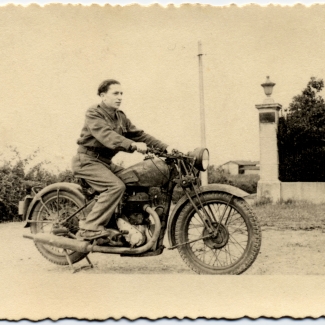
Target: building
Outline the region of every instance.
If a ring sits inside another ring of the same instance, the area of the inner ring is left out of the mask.
[[[260,169],[259,162],[260,161],[249,161],[237,160],[235,161],[229,161],[226,163],[220,166],[224,171],[228,173],[233,175],[244,174],[259,174]]]

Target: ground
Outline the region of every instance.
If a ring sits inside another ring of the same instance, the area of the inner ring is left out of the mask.
[[[129,318],[147,317],[153,319],[164,317],[193,318],[199,317],[234,318],[246,316],[253,318],[264,316],[273,317],[290,316],[301,317],[319,317],[324,314],[324,298],[325,284],[322,276],[325,272],[325,260],[324,255],[325,235],[322,231],[321,222],[315,222],[323,219],[321,209],[313,211],[314,220],[307,225],[304,219],[299,217],[299,224],[281,222],[278,227],[271,226],[275,220],[270,212],[278,207],[256,207],[268,213],[269,218],[265,221],[261,212],[262,236],[262,244],[260,253],[253,265],[242,276],[200,276],[191,271],[182,261],[177,251],[165,250],[161,256],[142,258],[133,258],[99,254],[88,254],[95,265],[95,269],[84,269],[72,275],[68,267],[52,264],[42,257],[34,245],[33,241],[22,237],[30,232],[28,228],[24,229],[22,223],[18,222],[0,224],[1,257],[0,262],[0,319],[16,320],[25,319],[39,320],[47,318],[54,319],[61,319],[66,317],[86,319]],[[84,260],[74,265],[78,266],[87,265]],[[291,207],[285,207],[286,211],[286,221]],[[274,213],[280,222],[281,213]]]
[[[305,230],[280,229],[275,227],[262,226],[262,244],[260,253],[253,265],[243,275],[325,275],[325,258],[324,254],[325,240],[325,234],[320,228]],[[2,249],[0,264],[0,273],[2,278],[15,270],[29,273],[37,269],[37,273],[70,273],[69,267],[52,264],[42,257],[34,245],[32,240],[21,237],[30,232],[29,228],[24,229],[22,223],[14,222],[0,224],[0,238]],[[121,257],[117,255],[92,254],[88,255],[95,266],[95,269],[82,270],[81,272],[105,274],[173,274],[177,273],[188,274],[194,274],[181,259],[177,250],[170,251],[166,249],[161,256],[140,258]],[[85,259],[75,265],[80,266],[87,264]]]

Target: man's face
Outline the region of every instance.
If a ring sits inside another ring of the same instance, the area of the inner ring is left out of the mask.
[[[106,93],[101,93],[100,96],[105,105],[111,108],[117,109],[120,107],[122,99],[123,92],[120,84],[112,84]]]

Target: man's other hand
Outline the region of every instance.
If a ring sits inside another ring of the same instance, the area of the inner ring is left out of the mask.
[[[167,147],[166,150],[168,154],[176,153],[179,151],[177,149],[170,145],[170,146]]]
[[[140,153],[145,154],[147,151],[147,147],[146,143],[142,142],[135,142],[131,144],[132,151],[133,150],[135,150]]]

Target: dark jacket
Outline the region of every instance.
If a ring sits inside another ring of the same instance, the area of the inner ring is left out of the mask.
[[[163,150],[167,149],[167,145],[139,129],[127,118],[123,111],[111,109],[103,103],[96,105],[89,108],[86,113],[85,122],[78,140],[77,143],[85,147],[95,149],[101,152],[105,152],[105,156],[113,157],[118,151],[130,151],[131,142],[145,142],[148,146],[158,148]]]

